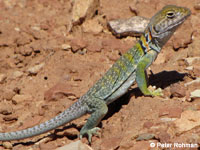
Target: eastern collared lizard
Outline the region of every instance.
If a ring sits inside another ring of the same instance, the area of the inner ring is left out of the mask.
[[[161,89],[157,89],[152,91],[148,89],[147,84],[146,74],[146,70],[152,63],[160,52],[162,48],[172,35],[179,25],[181,25],[184,21],[191,13],[189,9],[172,5],[168,5],[154,15],[151,19],[143,34],[138,42],[116,61],[111,68],[107,71],[103,77],[94,84],[94,86],[89,89],[87,93],[80,97],[78,101],[76,102],[70,107],[58,115],[54,118],[35,126],[24,130],[13,132],[4,133],[0,133],[0,141],[18,140],[30,137],[41,134],[56,128],[82,116],[87,113],[90,113],[91,115],[84,126],[82,128],[80,132],[80,138],[87,134],[89,142],[91,142],[92,135],[97,134],[99,129],[97,126],[101,120],[106,114],[108,110],[107,105],[111,103],[118,98],[127,92],[130,86],[136,81],[139,88],[144,95],[155,96],[163,95]]]

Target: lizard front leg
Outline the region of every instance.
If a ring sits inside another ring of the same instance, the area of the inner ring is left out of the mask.
[[[102,119],[106,114],[108,112],[108,108],[106,104],[103,100],[97,98],[91,97],[87,102],[87,104],[86,104],[88,107],[89,111],[91,114],[91,115],[88,119],[86,123],[82,128],[80,132],[80,138],[81,140],[83,136],[86,135],[88,136],[88,140],[90,144],[91,142],[91,140],[93,135],[98,135],[99,137],[98,130],[100,130],[100,128],[96,127]]]
[[[149,90],[147,86],[147,78],[146,73],[145,73],[147,68],[150,66],[157,56],[157,52],[153,50],[151,50],[146,53],[148,54],[146,54],[142,57],[138,63],[136,70],[136,81],[140,90],[141,90],[144,95],[155,96],[162,96],[163,94],[162,95],[162,90],[159,88],[153,91]]]

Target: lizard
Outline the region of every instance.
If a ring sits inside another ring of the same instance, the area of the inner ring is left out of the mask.
[[[159,88],[153,90],[148,88],[146,70],[154,61],[164,45],[170,38],[179,26],[190,16],[191,12],[188,8],[171,5],[167,5],[155,14],[151,19],[144,32],[141,36],[137,43],[118,59],[106,73],[82,96],[77,101],[64,111],[53,118],[47,121],[33,127],[28,128],[23,130],[12,132],[0,133],[0,141],[5,141],[18,140],[42,134],[72,121],[88,113],[91,114],[84,126],[81,128],[79,136],[81,140],[83,136],[87,136],[90,144],[93,135],[99,135],[100,128],[97,126],[106,114],[108,111],[108,105],[120,97],[125,94],[135,81],[143,94],[149,96],[161,96],[163,91]]]

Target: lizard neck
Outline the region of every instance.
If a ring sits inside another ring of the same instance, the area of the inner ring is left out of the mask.
[[[151,31],[147,28],[142,36],[141,36],[140,40],[141,44],[140,42],[142,49],[143,47],[144,53],[146,53],[151,50],[153,50],[157,52],[157,53],[161,53],[160,52],[162,48],[162,44],[158,42],[158,40],[152,36]]]

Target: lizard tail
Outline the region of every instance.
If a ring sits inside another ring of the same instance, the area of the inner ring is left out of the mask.
[[[78,118],[87,113],[87,108],[83,106],[82,102],[81,101],[77,101],[77,102],[71,105],[71,107],[70,107],[55,117],[45,122],[30,128],[14,132],[0,133],[0,141],[7,141],[14,140],[18,140],[34,136],[47,132],[58,127],[70,122],[71,121]]]

